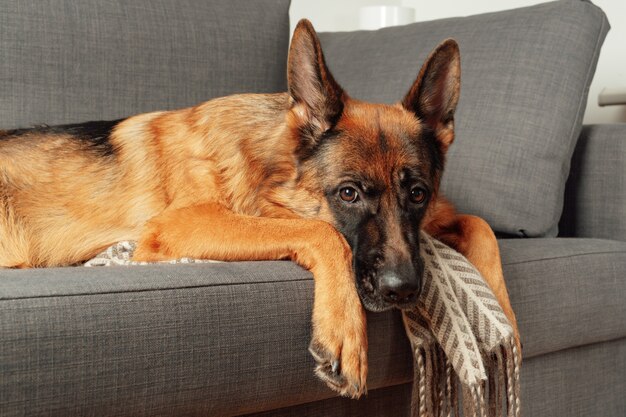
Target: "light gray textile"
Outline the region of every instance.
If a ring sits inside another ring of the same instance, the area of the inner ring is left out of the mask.
[[[483,216],[495,230],[519,236],[555,236],[562,208],[564,187],[568,175],[570,158],[579,134],[589,86],[594,73],[600,48],[609,27],[605,14],[591,3],[575,0],[565,0],[514,10],[469,17],[419,23],[374,31],[320,34],[330,69],[349,94],[361,99],[384,102],[397,102],[406,94],[427,55],[442,40],[452,37],[460,43],[462,69],[461,96],[455,120],[457,131],[456,141],[451,148],[443,180],[443,192],[464,212]]]
[[[576,147],[572,161],[571,170],[566,189],[564,213],[559,227],[561,235],[568,236],[591,237],[626,241],[626,123],[625,124],[590,125],[584,127]]]
[[[93,268],[65,268],[0,271],[0,416],[133,415],[228,415],[262,411],[334,397],[334,393],[313,376],[314,361],[308,353],[313,286],[312,275],[290,262],[248,262],[232,263]],[[583,239],[518,239],[501,241],[504,269],[523,339],[525,358],[569,347],[614,339],[626,336],[626,308],[622,299],[626,288],[623,272],[626,268],[626,243]],[[369,314],[370,372],[368,379],[369,390],[410,382],[412,373],[410,348],[398,312]]]
[[[40,123],[54,124],[118,118],[143,112],[186,107],[219,96],[241,92],[280,92],[286,89],[286,60],[289,33],[288,0],[151,0],[80,0],[7,0],[0,3],[0,128],[20,127]]]
[[[570,349],[526,360],[522,372],[522,396],[523,401],[522,416],[527,417],[589,417],[593,416],[614,417],[622,417],[626,415],[626,396],[620,394],[626,392],[626,338],[613,341]],[[370,391],[366,398],[357,402],[342,398],[336,398],[260,414],[254,414],[255,417],[340,417],[349,416],[394,417],[408,417],[410,405],[410,384],[405,384],[388,388]]]
[[[137,241],[120,241],[108,247],[81,265],[88,267],[119,266],[132,266],[147,265],[154,262],[136,261],[132,260],[137,246]],[[197,259],[186,257],[162,261],[155,263],[168,264],[174,264],[181,263],[185,264],[194,263],[213,263],[221,261],[205,259]]]

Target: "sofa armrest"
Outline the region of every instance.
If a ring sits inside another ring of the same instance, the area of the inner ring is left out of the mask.
[[[626,124],[603,124],[584,126],[573,155],[570,173],[565,192],[564,210],[559,227],[561,236],[589,237],[626,240]]]

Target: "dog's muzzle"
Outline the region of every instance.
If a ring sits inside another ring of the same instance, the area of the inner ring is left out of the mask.
[[[418,272],[412,263],[406,263],[392,268],[385,268],[379,272],[378,283],[378,290],[383,300],[388,303],[396,307],[402,308],[414,306],[421,292],[423,267]]]
[[[422,285],[423,267],[420,261],[419,265],[408,263],[392,266],[384,266],[374,274],[362,279],[358,288],[361,299],[365,308],[371,311],[378,312],[388,310],[392,308],[406,309],[414,307],[417,302],[422,289]]]

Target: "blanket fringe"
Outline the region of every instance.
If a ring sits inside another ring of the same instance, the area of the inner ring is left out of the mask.
[[[488,378],[475,386],[463,386],[440,346],[430,344],[416,348],[414,352],[414,378],[412,394],[411,417],[520,417],[520,409],[519,358],[515,340],[512,338],[491,352],[485,352],[483,358]]]

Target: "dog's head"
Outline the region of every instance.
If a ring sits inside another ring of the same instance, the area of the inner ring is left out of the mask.
[[[365,307],[375,312],[395,307],[406,308],[415,305],[422,286],[423,263],[419,255],[419,236],[420,226],[437,194],[446,151],[454,138],[453,116],[458,101],[460,84],[460,57],[457,42],[447,39],[431,53],[404,98],[395,105],[373,104],[351,99],[335,80],[326,65],[319,41],[310,22],[304,20],[299,22],[293,37],[288,60],[288,81],[291,100],[290,121],[299,138],[298,151],[300,183],[322,197],[317,217],[330,222],[343,234],[352,248],[357,289]]]

